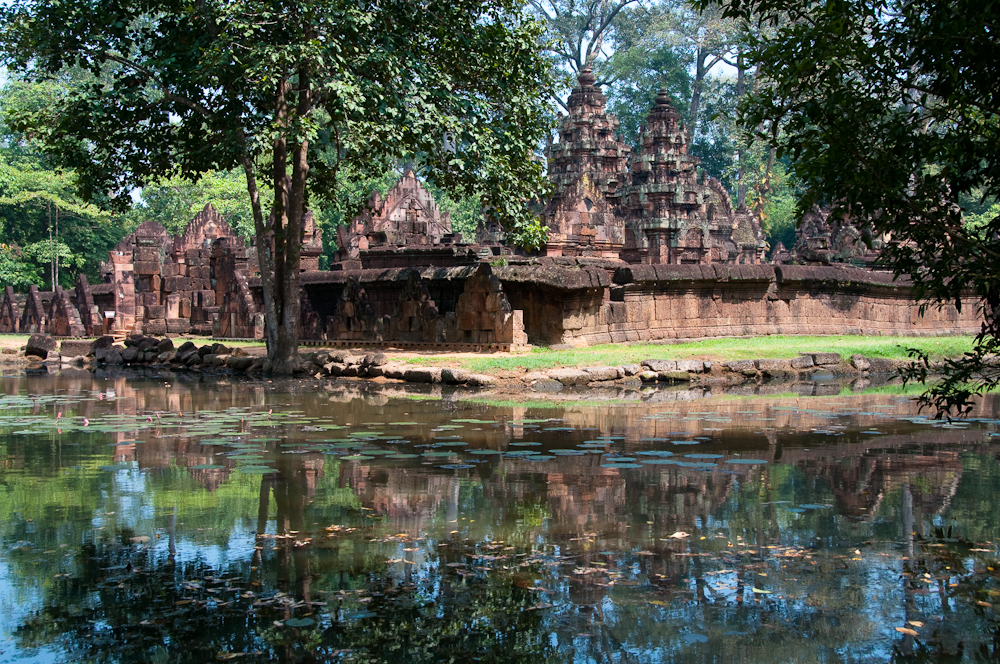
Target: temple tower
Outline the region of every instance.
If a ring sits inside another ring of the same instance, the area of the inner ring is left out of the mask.
[[[606,100],[589,68],[584,68],[578,78],[578,84],[570,94],[568,102],[569,113],[563,120],[558,132],[558,142],[546,146],[545,153],[548,163],[548,176],[555,186],[554,195],[541,212],[549,233],[546,254],[553,255],[617,257],[624,243],[624,225],[614,212],[614,205],[618,191],[625,180],[630,149],[617,138],[618,119],[606,113]]]

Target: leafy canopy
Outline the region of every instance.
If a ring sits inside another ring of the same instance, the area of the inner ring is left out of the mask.
[[[701,6],[722,5],[728,15],[762,27],[749,35],[750,59],[757,67],[759,86],[743,103],[743,122],[790,160],[790,173],[801,186],[800,213],[815,203],[828,203],[890,239],[882,257],[897,275],[907,275],[925,306],[974,302],[985,319],[973,353],[948,364],[946,381],[930,389],[925,401],[946,410],[967,406],[971,395],[1000,384],[1000,376],[988,358],[1000,351],[1000,270],[1000,217],[981,219],[983,204],[1000,197],[1000,46],[995,33],[1000,21],[1000,3],[974,0],[940,3],[929,0],[836,0],[820,3],[809,0],[701,0]],[[926,378],[927,362],[910,374],[912,378]],[[968,212],[980,215],[976,224],[966,224]]]
[[[334,195],[339,168],[349,164],[357,171],[379,173],[401,156],[415,153],[429,168],[429,179],[459,196],[481,195],[485,208],[528,244],[541,241],[540,227],[523,202],[543,195],[547,182],[532,155],[551,119],[543,97],[550,76],[536,45],[541,28],[511,0],[407,2],[209,0],[204,2],[70,0],[58,3],[16,2],[0,11],[5,63],[31,80],[59,79],[69,71],[85,71],[93,80],[85,87],[64,89],[47,104],[13,114],[12,125],[39,137],[59,164],[76,170],[84,197],[123,211],[130,205],[129,193],[155,180],[178,176],[193,180],[206,171],[231,171],[246,156],[267,168],[277,137],[307,147],[310,161],[308,197]],[[287,122],[278,121],[275,89],[287,82]]]

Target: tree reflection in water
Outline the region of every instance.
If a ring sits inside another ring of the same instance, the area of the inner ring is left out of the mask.
[[[787,399],[658,405],[544,411],[443,403],[419,413],[413,402],[366,392],[331,396],[232,386],[117,385],[111,404],[80,386],[74,408],[94,422],[146,420],[148,413],[177,413],[169,423],[123,433],[46,429],[38,400],[0,421],[6,467],[0,470],[0,508],[12,516],[1,525],[0,580],[15,591],[10,617],[0,618],[16,649],[4,657],[97,662],[312,661],[677,662],[988,661],[1000,655],[997,626],[1000,469],[988,436],[997,426],[988,404],[979,423],[959,429],[908,421],[910,406],[883,396],[857,397],[854,404],[802,407]],[[210,438],[212,413],[227,413],[240,443],[232,449]],[[521,450],[580,449],[548,462],[531,462]],[[652,464],[612,467],[626,459],[689,459],[688,465]],[[713,458],[760,458],[762,464],[724,466]],[[456,430],[469,449],[451,458]],[[24,426],[40,426],[47,434],[16,435]],[[875,409],[888,404],[895,417],[875,417]],[[643,457],[651,449],[673,456]]]

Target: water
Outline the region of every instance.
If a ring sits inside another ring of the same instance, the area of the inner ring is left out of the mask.
[[[386,661],[391,662],[793,662],[988,661],[1000,654],[997,625],[1000,470],[996,457],[997,403],[991,398],[978,407],[974,421],[951,425],[922,418],[907,396],[890,393],[809,398],[793,395],[592,405],[474,402],[412,386],[383,387],[357,382],[260,383],[192,380],[97,380],[85,376],[0,378],[0,514],[0,662]]]

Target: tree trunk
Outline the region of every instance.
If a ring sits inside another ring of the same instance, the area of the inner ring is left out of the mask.
[[[745,208],[746,204],[747,187],[746,182],[746,154],[748,146],[741,145],[737,151],[738,168],[737,175],[737,208]],[[737,55],[737,73],[736,94],[738,99],[742,98],[745,94],[745,72],[744,55],[741,47]]]
[[[687,139],[689,146],[693,142],[697,125],[700,102],[705,77],[707,73],[705,64],[709,55],[708,50],[700,46],[696,49],[695,60],[696,69],[694,82],[692,86],[692,95],[689,110],[689,119],[688,124]]]

